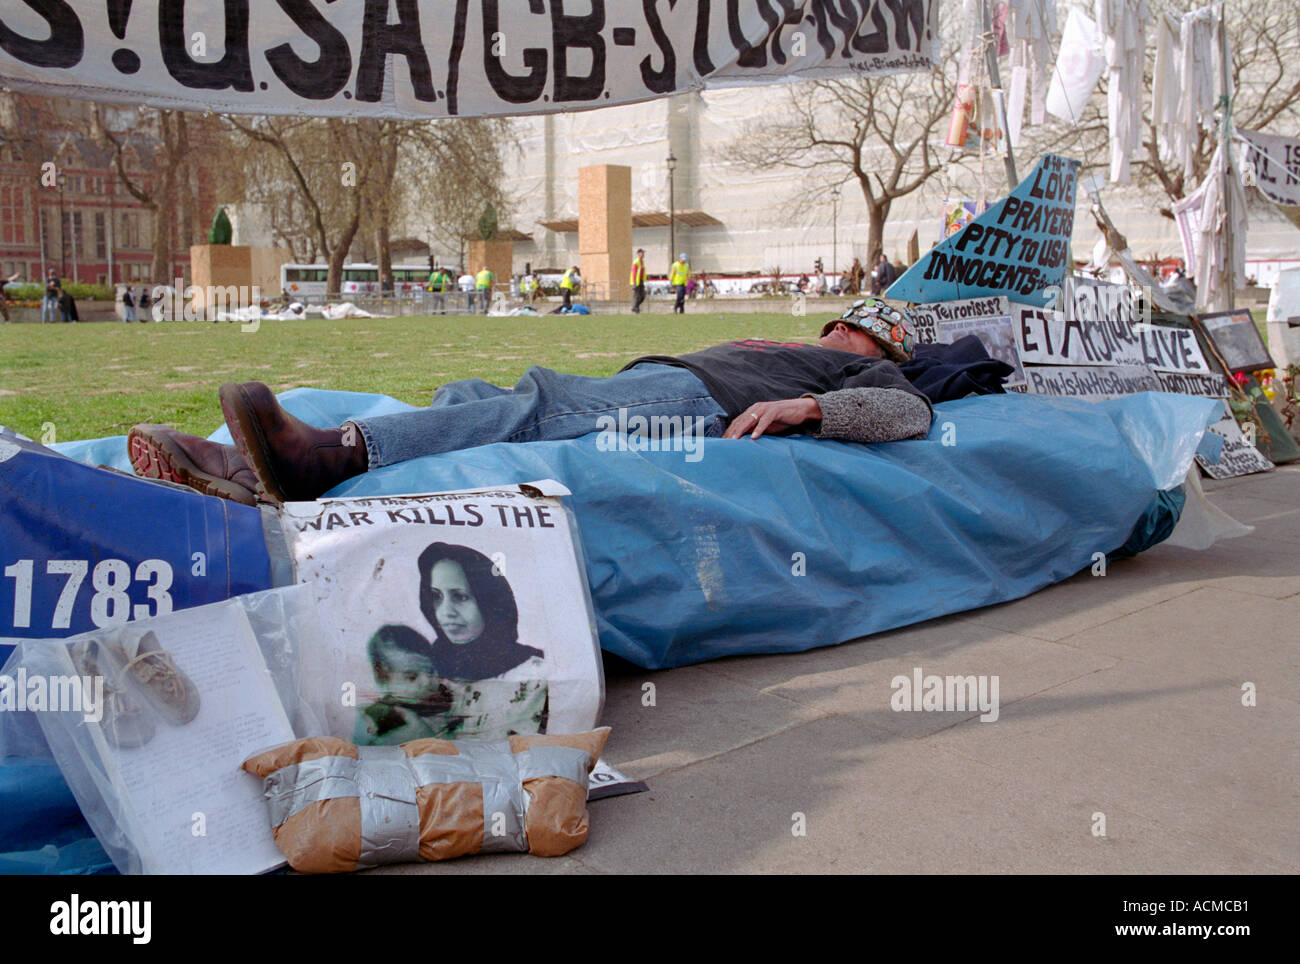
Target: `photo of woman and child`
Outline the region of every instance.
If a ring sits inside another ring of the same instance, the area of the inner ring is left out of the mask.
[[[496,740],[513,733],[545,733],[549,708],[542,650],[518,643],[518,606],[504,574],[485,555],[469,547],[439,542],[429,545],[418,558],[420,609],[433,630],[432,641],[421,631],[405,625],[385,624],[370,637],[367,653],[380,697],[358,712],[354,740],[359,744],[393,745],[426,736],[447,739],[479,736]]]

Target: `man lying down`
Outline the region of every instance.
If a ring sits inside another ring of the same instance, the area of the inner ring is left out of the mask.
[[[816,437],[862,442],[882,442],[926,437],[933,417],[930,401],[898,368],[913,356],[915,330],[909,319],[881,299],[862,300],[824,327],[816,345],[755,340],[732,342],[678,357],[648,356],[636,359],[611,377],[578,376],[533,366],[511,390],[474,379],[443,385],[427,408],[347,422],[332,430],[312,427],[283,410],[267,386],[258,382],[228,383],[220,389],[220,403],[235,446],[226,446],[157,425],[136,425],[128,435],[129,454],[137,475],[182,483],[204,493],[245,503],[313,500],[352,476],[406,460],[493,443],[573,439],[601,430],[613,418],[626,425],[635,416],[679,417],[682,425],[703,426],[706,437],[737,438],[803,432]]]

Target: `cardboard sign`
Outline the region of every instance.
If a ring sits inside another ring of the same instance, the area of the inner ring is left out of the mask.
[[[1141,344],[1128,321],[1122,317],[1086,318],[1074,311],[1067,314],[1047,309],[1015,306],[1015,331],[1020,358],[1027,364],[1076,365],[1113,365],[1140,366],[1145,364]]]
[[[1014,301],[1041,307],[1052,301],[1064,284],[1069,261],[1079,162],[1048,153],[1040,160],[1032,173],[1011,192],[955,235],[939,243],[891,285],[886,294],[887,298],[915,302],[930,302],[1003,295]]]
[[[1233,416],[1228,415],[1207,429],[1224,439],[1218,463],[1211,464],[1200,454],[1196,454],[1196,461],[1210,478],[1223,479],[1272,470],[1274,466],[1247,439]]]
[[[1005,379],[1004,387],[1013,388],[1025,384],[1025,375],[1017,349],[1012,317],[1008,315],[941,322],[938,328],[938,342],[950,344],[968,335],[976,335],[990,356],[1011,366],[1015,371]]]
[[[834,5],[814,0],[674,0],[590,0],[586,2],[471,0],[377,0],[345,3],[231,0],[159,0],[155,4],[90,0],[29,0],[0,8],[0,86],[45,95],[228,113],[409,118],[543,113],[633,103],[685,91],[784,80],[876,75],[933,69],[938,57],[938,0],[910,0]]]
[[[327,645],[303,655],[303,697],[322,713],[328,733],[362,744],[391,745],[420,737],[502,739],[511,733],[578,732],[594,727],[602,699],[601,665],[586,577],[575,550],[576,530],[557,494],[568,491],[550,482],[502,489],[402,497],[347,499],[285,505],[281,521],[297,566],[299,580],[315,587],[317,612],[330,635]]]
[[[1168,392],[1218,398],[1228,398],[1229,391],[1226,379],[1218,373],[1187,373],[1156,371],[1155,374],[1161,386],[1161,390]]]
[[[941,323],[958,320],[994,318],[1010,315],[1009,300],[1000,296],[996,297],[916,304],[908,308],[917,328],[917,339],[919,343],[934,343],[940,340],[938,336],[938,327]]]
[[[1026,390],[1033,394],[1083,398],[1100,400],[1120,397],[1144,391],[1158,391],[1162,388],[1154,373],[1142,366],[1095,366],[1085,367],[1063,366],[1033,366],[1026,364]]]
[[[1263,342],[1249,310],[1242,309],[1201,315],[1200,319],[1208,335],[1223,358],[1231,372],[1249,372],[1274,368],[1275,364]]]

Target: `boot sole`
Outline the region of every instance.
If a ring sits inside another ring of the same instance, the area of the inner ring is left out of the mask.
[[[264,497],[275,504],[284,504],[287,500],[271,463],[270,450],[259,422],[254,415],[252,405],[245,395],[241,385],[234,383],[226,383],[219,389],[219,398],[225,421],[232,434],[234,443],[261,483]]]
[[[187,486],[203,494],[255,506],[257,502],[256,494],[238,483],[207,474],[198,468],[179,447],[169,439],[152,435],[134,428],[128,434],[128,451],[130,461],[137,475],[143,478],[159,479]]]

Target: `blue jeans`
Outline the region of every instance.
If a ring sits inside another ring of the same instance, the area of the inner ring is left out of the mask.
[[[607,378],[561,373],[535,366],[528,370],[513,389],[498,387],[476,378],[439,387],[429,408],[353,421],[365,440],[371,469],[423,456],[470,448],[497,442],[519,442],[573,439],[618,425],[626,426],[632,417],[673,416],[704,419],[706,437],[718,437],[726,430],[726,413],[700,380],[686,369],[646,362]]]
[[[55,322],[59,309],[57,299],[43,298],[42,303],[42,323],[51,322]]]

